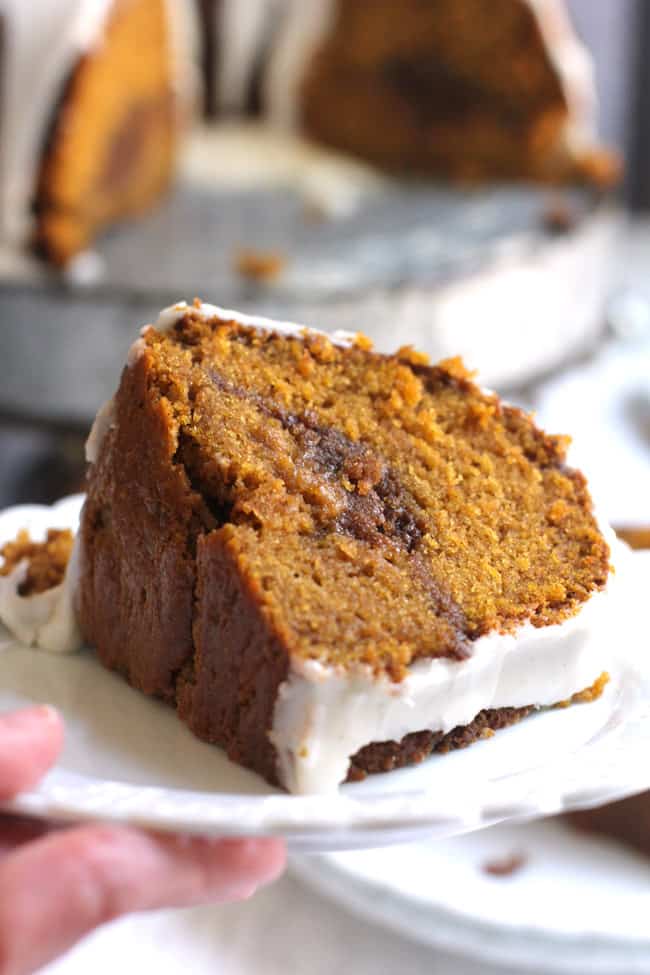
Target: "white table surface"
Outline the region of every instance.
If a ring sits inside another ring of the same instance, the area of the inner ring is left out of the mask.
[[[163,912],[117,922],[98,932],[63,959],[42,971],[44,975],[115,975],[116,971],[162,975],[285,975],[399,975],[505,975],[505,969],[482,965],[479,974],[475,961],[455,958],[416,944],[349,915],[329,901],[320,897],[288,874],[271,887],[261,891],[248,902],[176,912]]]

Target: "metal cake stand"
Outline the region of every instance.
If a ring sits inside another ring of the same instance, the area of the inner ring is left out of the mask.
[[[550,191],[531,187],[494,189],[473,193],[416,184],[386,183],[381,192],[368,194],[352,212],[334,219],[313,219],[302,194],[290,185],[254,188],[210,187],[182,179],[171,197],[154,212],[107,235],[62,278],[33,260],[0,258],[0,417],[73,430],[86,430],[99,405],[110,396],[138,326],[156,319],[159,309],[182,298],[198,296],[220,305],[331,329],[344,328],[368,332],[380,348],[390,349],[409,340],[438,356],[436,312],[442,295],[447,318],[451,299],[467,295],[466,282],[474,289],[480,310],[483,291],[500,268],[534,264],[559,246],[576,251],[587,228],[597,228],[599,254],[610,245],[615,219],[585,191],[563,192],[563,204],[572,218],[561,240],[546,224]],[[240,248],[270,251],[285,257],[285,270],[273,281],[250,281],[235,270],[234,259]],[[596,320],[557,347],[558,359],[594,340],[600,323]],[[573,280],[577,305],[587,286],[593,294],[593,303],[603,301],[604,276],[594,267],[591,281]],[[489,339],[489,320],[470,321],[479,345]],[[530,348],[538,337],[530,334]]]

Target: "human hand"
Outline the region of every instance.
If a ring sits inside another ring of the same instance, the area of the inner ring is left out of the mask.
[[[160,835],[125,827],[98,825],[54,829],[43,823],[0,814],[0,975],[26,975],[58,956],[97,926],[130,912],[246,899],[261,885],[272,882],[282,871],[285,859],[284,843],[274,839],[212,840]],[[0,715],[0,799],[7,799],[35,785],[55,762],[63,744],[63,724],[55,710],[42,707]]]

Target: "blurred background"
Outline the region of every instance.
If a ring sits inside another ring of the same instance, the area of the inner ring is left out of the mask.
[[[0,0],[0,507],[27,502],[48,503],[83,488],[85,435],[99,406],[110,396],[137,330],[175,300],[192,298],[328,329],[366,331],[381,351],[412,343],[437,359],[460,353],[486,384],[538,415],[541,424],[574,435],[573,460],[589,474],[598,506],[631,544],[650,547],[650,1],[634,0],[278,0]],[[121,924],[51,969],[64,975],[97,965],[100,952],[170,971],[247,973],[330,972],[344,964],[356,972],[448,973],[524,971],[650,973],[646,920],[650,897],[650,796],[590,820],[529,825],[411,849],[315,859],[249,904]],[[170,924],[175,930],[166,969],[157,951]]]

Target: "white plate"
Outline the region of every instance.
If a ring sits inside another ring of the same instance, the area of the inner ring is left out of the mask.
[[[650,680],[631,660],[618,659],[613,680],[600,700],[592,704],[541,713],[466,750],[434,757],[421,765],[345,786],[334,796],[290,796],[269,787],[255,774],[229,762],[220,750],[197,741],[167,706],[144,697],[97,663],[90,651],[62,658],[27,649],[4,632],[0,639],[0,711],[33,701],[47,701],[60,708],[67,722],[66,748],[58,766],[37,789],[14,800],[10,808],[38,816],[71,820],[98,818],[138,824],[158,829],[220,835],[285,835],[296,849],[315,851],[361,848],[403,842],[426,835],[450,836],[512,818],[529,817],[601,802],[650,787]],[[52,507],[21,506],[0,513],[0,543],[27,526],[36,538],[48,527],[76,527],[81,500],[78,496]],[[621,645],[641,630],[642,601],[637,592],[647,592],[647,559],[629,556],[626,606],[621,609]]]
[[[643,975],[650,973],[650,861],[618,844],[578,834],[558,820],[519,825],[502,825],[466,836],[381,850],[331,854],[294,860],[293,869],[307,883],[356,914],[379,923],[419,942],[489,963],[513,966],[518,973],[528,969],[550,973],[579,973],[593,975]],[[485,865],[521,855],[522,867],[509,876],[497,877],[486,873]]]
[[[560,374],[541,388],[534,402],[537,421],[547,430],[571,429],[572,434],[571,463],[587,474],[592,495],[598,498],[598,508],[615,525],[643,525],[649,522],[648,489],[650,482],[650,343],[626,344],[613,342],[603,348],[598,356],[589,364]]]

